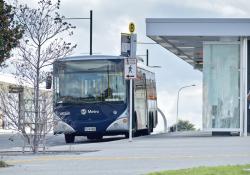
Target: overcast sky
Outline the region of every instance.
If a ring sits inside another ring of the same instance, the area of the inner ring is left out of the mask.
[[[89,10],[93,10],[93,52],[99,54],[120,55],[120,33],[124,32],[128,32],[128,26],[129,22],[134,22],[136,26],[136,31],[139,42],[153,42],[146,35],[146,27],[145,18],[186,18],[190,17],[194,18],[209,17],[213,17],[217,18],[224,17],[250,17],[250,0],[159,0],[73,0],[61,0],[61,7],[60,12],[66,17],[89,17]],[[158,105],[164,112],[168,120],[168,124],[171,125],[175,122],[176,116],[176,102],[178,89],[183,86],[193,84],[197,86],[185,89],[181,91],[179,105],[179,118],[189,120],[196,125],[196,128],[201,128],[202,118],[202,72],[193,69],[190,65],[180,59],[165,49],[158,45],[138,45],[137,50],[137,55],[144,55],[147,49],[149,49],[149,65],[159,65],[163,68],[155,69],[156,73],[158,100]],[[74,55],[86,54],[89,53],[89,20],[70,21],[78,28],[74,31],[74,35],[70,40],[78,45],[77,49],[75,50]],[[20,0],[20,2],[27,3],[33,6],[36,4],[37,0]],[[159,129],[161,129],[162,123]]]

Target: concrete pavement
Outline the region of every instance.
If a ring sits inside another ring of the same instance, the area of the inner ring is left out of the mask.
[[[200,166],[210,166],[234,164],[243,164],[250,163],[250,137],[169,137],[168,134],[162,134],[158,135],[154,135],[134,138],[134,141],[129,143],[127,139],[108,139],[103,142],[89,142],[83,139],[79,139],[78,143],[69,145],[64,145],[63,137],[60,136],[56,138],[55,143],[48,147],[48,151],[67,151],[59,154],[31,155],[26,155],[4,156],[3,159],[14,166],[0,169],[0,174],[8,175],[17,174],[33,175],[56,174],[64,175],[69,174],[88,174],[92,175],[97,174],[119,174],[123,175],[130,174],[144,174],[149,172],[170,169],[176,169]],[[13,151],[13,148],[8,149]]]

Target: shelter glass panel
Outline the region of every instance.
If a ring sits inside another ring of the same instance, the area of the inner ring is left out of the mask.
[[[239,99],[240,81],[240,74],[239,70],[240,62],[240,45],[235,43],[205,43],[203,49],[204,56],[203,75],[203,128],[206,129],[222,128],[220,129],[236,128],[240,128],[240,103]]]

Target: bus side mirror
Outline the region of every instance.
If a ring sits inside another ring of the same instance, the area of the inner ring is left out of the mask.
[[[49,74],[46,78],[46,89],[51,89],[52,83],[52,76],[50,75]]]

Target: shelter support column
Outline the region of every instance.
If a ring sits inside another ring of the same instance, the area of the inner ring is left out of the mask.
[[[240,73],[240,135],[243,136],[247,136],[247,113],[248,109],[247,102],[247,96],[248,92],[247,87],[247,37],[241,37],[241,47],[240,64],[240,68],[241,72]]]

